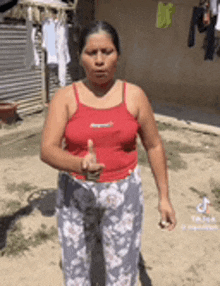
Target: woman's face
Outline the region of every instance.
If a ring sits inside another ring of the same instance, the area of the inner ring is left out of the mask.
[[[102,31],[91,35],[87,39],[86,44],[82,52],[81,57],[81,62],[86,74],[87,78],[91,81],[98,84],[103,84],[113,79],[116,69],[119,56],[115,46],[110,35]]]

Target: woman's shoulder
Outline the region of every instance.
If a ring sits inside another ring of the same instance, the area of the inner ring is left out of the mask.
[[[125,94],[126,92],[126,97],[129,101],[129,99],[136,102],[139,101],[140,101],[144,98],[146,98],[146,94],[144,90],[139,86],[135,84],[130,82],[126,82],[125,85],[126,83],[126,87]]]
[[[67,99],[72,95],[73,91],[73,86],[71,85],[70,85],[63,87],[59,88],[55,94],[55,97],[58,98]]]
[[[138,97],[145,94],[144,90],[139,86],[135,84],[130,82],[124,81],[126,86],[126,91],[129,97],[130,96],[132,95]]]
[[[138,112],[139,114],[140,110],[145,110],[149,108],[150,108],[151,104],[149,99],[145,91],[139,86],[135,84],[128,82],[125,84],[127,85],[126,90],[126,100],[128,107],[130,106],[134,106]]]
[[[74,94],[74,89],[73,85],[78,82],[75,82],[70,85],[63,87],[62,87],[56,91],[55,96],[54,94],[53,101],[54,101],[58,103],[61,102],[67,104],[70,102],[72,102],[75,97]]]

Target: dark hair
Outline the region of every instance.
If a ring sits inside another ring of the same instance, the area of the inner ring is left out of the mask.
[[[82,53],[83,49],[86,44],[87,39],[90,35],[100,32],[98,31],[103,31],[110,35],[117,51],[120,56],[121,51],[118,33],[117,32],[113,26],[108,23],[104,21],[95,21],[93,22],[92,22],[87,26],[83,28],[80,34],[79,39],[79,45],[78,47],[79,55]]]

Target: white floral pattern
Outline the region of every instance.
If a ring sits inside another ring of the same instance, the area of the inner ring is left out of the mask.
[[[118,277],[118,281],[117,282],[112,285],[114,286],[129,286],[131,285],[131,281],[132,275],[130,274],[122,274]]]
[[[121,188],[120,188],[123,193],[126,192],[129,186],[129,185],[127,181],[126,181],[122,184]]]
[[[114,268],[119,266],[122,265],[122,259],[118,256],[119,255],[115,253],[115,249],[113,247],[109,246],[105,246],[105,257],[107,264],[107,269],[114,269]]]
[[[99,195],[99,201],[101,204],[103,206],[107,208],[111,208],[115,209],[124,202],[124,195],[117,191],[118,187],[116,190],[115,186],[112,186],[108,188],[101,191]]]
[[[118,255],[122,257],[126,255],[127,254],[129,249],[128,248],[125,248],[121,249],[118,253]]]
[[[89,284],[84,280],[86,279],[82,277],[78,277],[74,279],[68,279],[66,285],[69,286],[83,286],[81,285],[85,286],[89,286]]]
[[[125,212],[122,217],[119,223],[117,224],[115,224],[114,229],[115,230],[121,234],[125,234],[128,231],[132,231],[133,226],[133,222],[134,218],[135,215],[132,213]]]
[[[123,236],[119,238],[117,242],[119,246],[120,244],[122,246],[125,242],[126,241],[125,236],[124,238]]]
[[[64,236],[68,239],[71,239],[75,245],[75,246],[73,247],[78,248],[78,244],[80,236],[80,235],[82,232],[83,231],[82,226],[79,226],[75,224],[73,226],[69,221],[65,221],[63,227],[63,232]]]
[[[80,183],[79,180],[75,181],[68,175],[65,172],[60,175],[58,202],[57,201],[58,228],[59,238],[62,246],[63,254],[63,268],[66,286],[91,286],[90,275],[90,267],[92,246],[97,236],[96,232],[99,228],[100,218],[101,220],[103,248],[106,265],[106,286],[137,286],[138,263],[141,241],[141,231],[143,212],[143,195],[139,170],[135,168],[135,171],[127,178],[116,183]],[[65,179],[67,183],[64,191]]]
[[[141,176],[140,169],[138,168],[136,168],[133,174],[134,174],[134,177],[137,183],[137,184],[141,184]]]

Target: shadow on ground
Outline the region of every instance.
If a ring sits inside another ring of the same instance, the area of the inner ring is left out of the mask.
[[[50,217],[55,215],[56,195],[56,189],[44,189],[42,190],[36,191],[31,194],[28,199],[28,205],[22,208],[10,215],[2,216],[0,218],[0,251],[7,247],[7,239],[8,233],[13,227],[18,220],[25,216],[29,215],[36,209],[40,210],[41,214],[44,216]],[[92,254],[91,276],[92,284],[94,286],[105,286],[105,266],[102,245],[100,237],[97,237],[96,245]],[[139,277],[142,286],[152,286],[151,281],[147,273],[147,272],[144,260],[140,252],[139,267]],[[60,260],[60,268],[62,268],[62,264]]]

